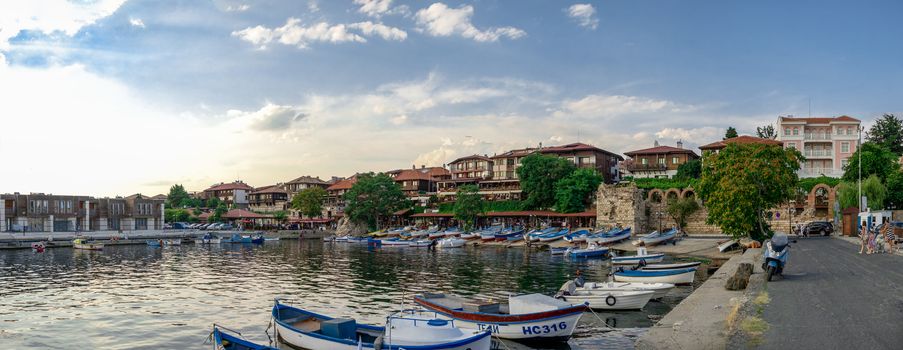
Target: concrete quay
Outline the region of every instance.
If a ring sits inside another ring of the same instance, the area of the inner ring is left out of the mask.
[[[122,231],[58,232],[0,232],[0,249],[31,249],[31,243],[38,242],[46,242],[48,247],[71,247],[71,241],[77,237],[90,238],[106,245],[146,244],[147,239],[192,239],[202,236],[207,233],[211,233],[221,237],[228,236],[235,232],[246,234],[254,233],[256,231],[212,231],[190,230],[144,230],[140,231]],[[267,238],[292,239],[320,239],[331,234],[331,231],[305,230],[282,230],[278,231],[261,231]]]
[[[760,284],[756,279],[761,280],[762,272],[757,262],[762,254],[761,249],[748,249],[742,254],[735,254],[699,287],[638,339],[635,349],[724,349],[728,347],[736,318],[753,293],[761,289]],[[739,265],[744,262],[753,263],[754,273],[746,290],[740,291],[729,291],[724,288],[727,279],[733,276]]]

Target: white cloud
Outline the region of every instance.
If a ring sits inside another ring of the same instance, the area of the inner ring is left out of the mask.
[[[41,0],[27,0],[25,1],[0,1],[0,49],[8,49],[8,39],[16,36],[21,30],[36,30],[45,33],[60,31],[71,36],[84,26],[92,24],[97,20],[108,16],[115,12],[126,0],[69,1]]]
[[[321,22],[305,27],[298,18],[289,18],[284,26],[276,28],[268,28],[260,25],[232,32],[232,35],[262,48],[271,42],[276,41],[282,44],[296,46],[300,48],[306,48],[313,43],[320,42],[338,43],[351,42],[366,42],[365,36],[370,37],[375,35],[387,40],[402,41],[406,39],[407,33],[397,28],[387,26],[380,23],[365,22],[353,23],[348,25],[342,24],[331,25],[326,22]]]
[[[379,18],[385,15],[393,15],[398,14],[406,16],[410,14],[409,8],[405,5],[400,5],[395,7],[391,7],[393,0],[354,0],[353,4],[360,5],[358,12],[366,15],[370,17]]]
[[[351,28],[359,29],[364,36],[370,36],[377,35],[385,40],[404,41],[407,37],[407,33],[400,29],[393,27],[387,26],[381,23],[375,23],[368,21],[363,21],[365,22],[354,23],[348,26]]]
[[[713,140],[717,139],[719,135],[723,134],[723,129],[714,127],[686,128],[677,127],[679,128],[664,128],[655,133],[656,138],[666,140],[681,140],[685,141],[690,140],[697,142],[705,142],[705,140]]]
[[[250,5],[246,4],[231,4],[226,6],[225,10],[229,12],[242,12],[246,11],[250,9]]]
[[[576,20],[579,25],[588,28],[595,30],[598,26],[599,20],[596,16],[596,9],[590,4],[574,4],[566,9],[568,16]]]
[[[319,9],[319,4],[317,0],[309,0],[308,3],[308,8],[310,12],[314,13],[319,12],[320,8]]]
[[[417,11],[415,18],[418,25],[429,34],[435,36],[447,36],[458,35],[465,38],[469,38],[481,42],[494,42],[503,37],[511,39],[518,39],[526,35],[526,32],[520,29],[512,27],[491,27],[484,30],[479,29],[474,26],[471,21],[471,17],[474,12],[474,8],[469,5],[465,5],[458,8],[451,8],[443,3],[434,3],[428,7]]]
[[[406,123],[408,119],[407,115],[400,115],[396,117],[391,119],[392,124],[397,125],[402,125]]]
[[[145,28],[145,25],[141,18],[131,18],[130,17],[129,22],[132,26],[141,28]]]
[[[554,112],[554,116],[566,116],[570,115],[586,117],[608,117],[639,113],[664,112],[679,112],[683,109],[687,109],[689,107],[683,107],[671,101],[654,99],[635,96],[615,95],[589,95],[583,98],[575,100],[567,100],[563,102],[560,110]]]

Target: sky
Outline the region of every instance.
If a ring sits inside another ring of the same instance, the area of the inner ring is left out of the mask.
[[[253,186],[271,185],[305,175],[328,177],[425,165],[438,167],[462,155],[499,153],[515,148],[583,142],[617,153],[681,141],[689,148],[719,140],[728,126],[753,135],[757,126],[776,123],[778,116],[854,116],[868,124],[883,113],[903,114],[903,50],[900,1],[749,1],[687,0],[552,1],[250,0],[5,0],[0,7],[0,192],[34,192],[104,196],[165,193],[176,182],[193,191],[239,178]]]

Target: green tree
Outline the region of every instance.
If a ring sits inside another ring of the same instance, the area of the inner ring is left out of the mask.
[[[778,136],[773,125],[770,124],[765,126],[759,127],[757,127],[757,135],[759,138],[770,139],[774,139]]]
[[[891,193],[889,197],[888,189],[881,182],[877,175],[871,175],[862,181],[862,196],[866,197],[867,201],[867,208],[874,210],[884,210],[885,200],[895,196]],[[839,201],[841,208],[858,207],[859,190],[857,182],[853,181],[851,182],[845,181],[840,184],[838,188],[837,200]],[[890,177],[897,177],[897,175],[893,175]]]
[[[286,211],[277,211],[272,214],[274,219],[275,220],[279,223],[280,223],[284,222],[287,218],[287,216],[288,216]]]
[[[209,208],[218,208],[221,203],[220,199],[216,197],[210,197],[206,202],[206,207]]]
[[[785,149],[776,145],[752,144],[738,144],[732,143],[716,154],[712,154],[707,157],[697,189],[698,193],[705,202],[708,210],[707,223],[720,226],[723,232],[736,238],[749,236],[757,240],[762,240],[770,236],[771,232],[766,220],[766,211],[793,198],[798,186],[798,178],[796,173],[799,169],[802,156],[796,149]]]
[[[164,218],[165,222],[186,222],[190,221],[191,215],[187,210],[181,209],[172,209],[168,208],[164,210]]]
[[[291,205],[292,208],[299,211],[302,215],[310,218],[313,217],[318,217],[322,216],[323,203],[327,194],[326,190],[320,187],[310,187],[299,192],[292,198]]]
[[[675,176],[678,179],[688,180],[689,179],[697,179],[701,176],[702,162],[697,159],[693,159],[695,160],[690,160],[678,166],[677,172]]]
[[[738,136],[738,132],[737,131],[734,127],[730,126],[729,126],[726,131],[726,133],[724,139],[728,139],[733,138]]]
[[[893,114],[885,114],[879,118],[866,134],[866,141],[881,145],[898,156],[903,155],[903,120],[899,119]]]
[[[371,173],[359,174],[353,187],[345,193],[344,198],[347,204],[345,212],[353,222],[367,225],[369,229],[374,230],[379,228],[383,219],[388,217],[391,213],[400,209],[410,207],[410,203],[404,195],[399,185],[389,175],[382,173],[377,174]]]
[[[544,209],[552,207],[556,202],[555,184],[560,180],[571,174],[575,170],[575,166],[566,159],[554,156],[544,155],[534,152],[521,160],[521,166],[517,168],[517,173],[520,180],[520,185],[523,192],[526,196],[524,203],[525,209]]]
[[[479,189],[476,185],[463,185],[458,188],[456,194],[456,200],[454,204],[454,217],[464,225],[463,229],[468,230],[472,229],[476,222],[478,216],[484,212],[484,203],[481,195],[478,193]]]
[[[897,171],[891,173],[886,180],[886,184],[887,196],[885,201],[888,208],[898,210],[903,208],[903,172]]]
[[[591,199],[604,179],[595,169],[587,168],[579,168],[566,177],[559,180],[555,185],[555,194],[556,202],[555,207],[558,212],[566,213],[583,212]]]
[[[700,209],[698,202],[693,198],[682,198],[678,199],[669,199],[666,210],[669,215],[677,224],[679,230],[683,232],[688,217]]]
[[[187,192],[181,184],[174,184],[170,189],[166,201],[166,206],[170,208],[178,208],[183,207],[183,203],[190,199],[190,197]]]
[[[181,201],[181,207],[188,208],[198,208],[203,206],[203,201],[199,199],[190,197],[186,198]]]
[[[220,202],[216,207],[210,217],[208,221],[213,222],[223,222],[223,218],[222,215],[224,215],[227,211],[228,213],[228,208],[225,204]]]
[[[862,161],[861,176],[864,179],[872,175],[877,175],[882,181],[886,179],[888,175],[900,169],[898,161],[899,157],[894,153],[882,145],[870,142],[866,142],[850,156],[848,163],[844,170],[843,180],[851,182],[859,181],[859,168],[860,152]]]

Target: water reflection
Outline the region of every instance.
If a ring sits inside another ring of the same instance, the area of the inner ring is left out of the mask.
[[[497,292],[553,292],[579,268],[590,281],[604,280],[609,268],[601,260],[575,261],[541,252],[502,248],[470,248],[431,252],[415,248],[387,248],[370,251],[366,246],[308,241],[280,241],[262,245],[191,245],[156,248],[139,245],[106,247],[102,253],[54,247],[39,255],[26,250],[0,251],[0,342],[7,348],[34,347],[56,349],[89,348],[119,349],[162,348],[206,348],[202,343],[214,322],[238,329],[251,340],[267,343],[266,329],[273,298],[290,296],[298,306],[334,316],[354,317],[363,322],[379,325],[390,310],[398,309],[403,300],[409,303],[411,295],[428,291],[490,296]],[[645,328],[691,291],[684,287],[668,296],[664,302],[650,302],[643,312],[586,313],[566,349],[629,348]],[[529,349],[519,344],[507,342],[502,348]]]

